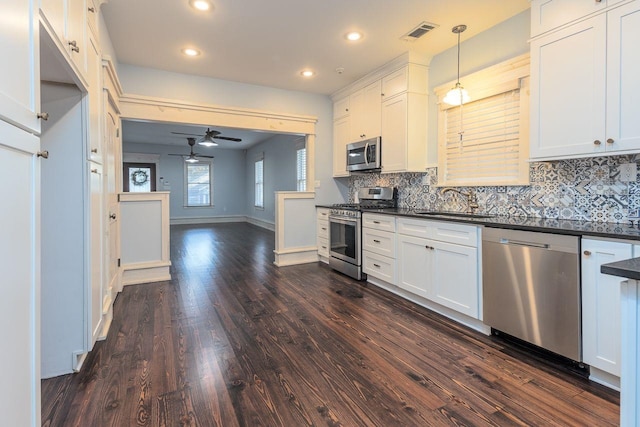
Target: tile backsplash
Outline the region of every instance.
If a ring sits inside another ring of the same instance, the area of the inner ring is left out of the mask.
[[[640,202],[640,183],[637,173],[633,182],[622,182],[621,166],[630,163],[640,163],[640,154],[629,156],[602,157],[530,163],[530,186],[495,186],[473,187],[478,199],[479,208],[476,212],[497,215],[560,219],[568,219],[620,223],[639,216]],[[443,195],[437,184],[437,168],[429,168],[426,173],[412,173],[382,174],[376,173],[353,175],[349,178],[351,202],[359,188],[379,185],[398,187],[398,204],[400,208],[458,211],[465,211],[466,199],[453,191]],[[463,191],[468,191],[469,187],[458,187]]]

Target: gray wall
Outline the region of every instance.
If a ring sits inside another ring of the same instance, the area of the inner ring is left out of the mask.
[[[243,150],[225,150],[213,148],[202,148],[194,150],[203,154],[213,155],[213,207],[184,207],[184,159],[179,156],[169,156],[168,153],[188,153],[188,146],[173,146],[154,144],[137,144],[124,142],[123,147],[123,153],[145,153],[160,154],[160,161],[157,172],[158,181],[160,177],[171,184],[170,207],[170,219],[197,218],[202,218],[222,216],[246,215],[245,194],[245,156]],[[162,187],[158,185],[157,190],[162,191]]]
[[[275,223],[275,191],[296,191],[296,153],[295,144],[302,137],[290,135],[277,135],[253,147],[247,151],[246,160],[246,196],[247,216],[271,223]],[[255,209],[254,196],[254,164],[260,153],[264,153],[264,209]]]

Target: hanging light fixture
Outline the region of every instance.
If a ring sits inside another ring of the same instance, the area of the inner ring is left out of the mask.
[[[452,89],[448,91],[446,95],[442,101],[450,105],[458,106],[470,101],[470,98],[468,93],[463,87],[460,83],[460,34],[467,29],[467,25],[458,25],[452,28],[452,32],[458,35],[457,48],[457,81],[455,85]]]
[[[200,145],[208,147],[214,146],[218,146],[218,143],[214,140],[212,135],[208,132],[205,135],[198,143]]]
[[[194,156],[196,155],[192,154],[185,158],[185,162],[190,163],[197,163],[200,161]]]

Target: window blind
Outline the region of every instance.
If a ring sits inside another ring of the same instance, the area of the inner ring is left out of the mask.
[[[207,162],[193,163],[185,163],[186,187],[186,206],[211,206],[212,202],[211,193],[212,182],[211,175],[211,163]]]
[[[263,183],[264,176],[263,159],[255,161],[255,206],[262,208],[264,207],[264,181]]]
[[[307,161],[306,156],[306,148],[301,148],[296,150],[296,159],[297,181],[297,191],[306,191],[306,165]]]
[[[441,170],[440,185],[510,185],[521,184],[522,168],[528,166],[521,158],[521,105],[520,88],[465,104],[461,107],[453,107],[443,111],[445,136],[440,165]]]

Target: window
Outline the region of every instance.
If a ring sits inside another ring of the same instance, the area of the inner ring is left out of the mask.
[[[306,162],[307,164],[306,155],[306,149],[304,145],[300,148],[296,148],[296,159],[297,181],[297,191],[303,192],[306,191]]]
[[[528,120],[529,113],[528,106],[529,56],[525,55],[463,78],[463,82],[473,100],[461,106],[454,107],[442,103],[439,115],[438,176],[438,184],[450,186],[525,185],[529,183],[528,146]],[[435,89],[440,94],[446,89]]]
[[[190,207],[212,206],[212,162],[200,161],[197,163],[191,163],[185,162],[185,206]]]
[[[264,208],[264,158],[260,157],[259,159],[255,161],[255,207],[260,208]]]
[[[155,173],[156,167],[155,163],[123,162],[123,192],[151,192],[156,191],[156,182]]]

